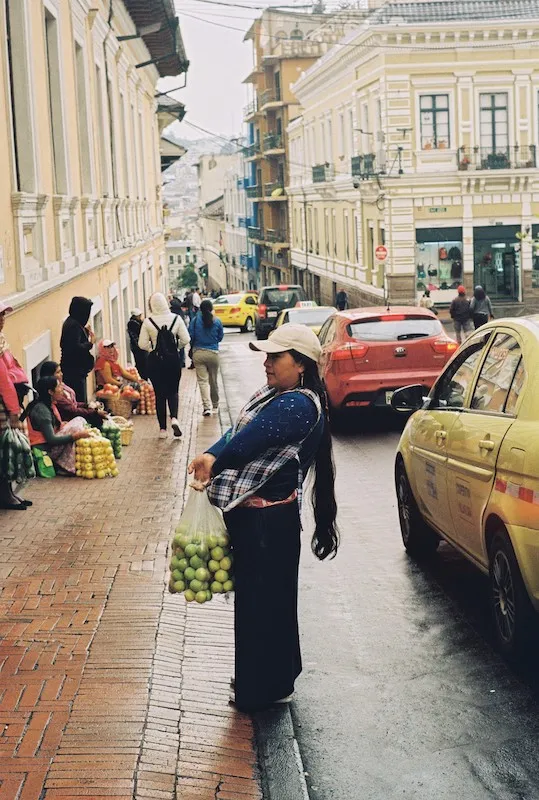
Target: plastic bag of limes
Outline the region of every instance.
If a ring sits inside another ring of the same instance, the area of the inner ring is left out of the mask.
[[[172,541],[172,557],[170,563],[170,573],[169,590],[173,593],[183,593],[186,601],[202,603],[211,600],[214,594],[221,594],[233,590],[234,584],[232,569],[233,565],[229,539],[220,510],[210,504],[206,491],[199,492],[193,489],[190,493]]]

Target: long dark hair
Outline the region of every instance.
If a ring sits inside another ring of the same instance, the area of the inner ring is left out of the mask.
[[[320,400],[324,417],[324,427],[321,441],[316,455],[314,467],[315,472],[311,499],[315,518],[315,529],[311,543],[312,551],[318,559],[323,560],[327,557],[336,555],[340,542],[340,535],[336,521],[337,507],[334,488],[335,478],[335,469],[329,420],[329,410],[326,390],[320,378],[316,362],[294,350],[289,351],[296,362],[304,366],[303,381],[303,388],[309,389],[318,395]]]
[[[477,301],[480,301],[485,299],[486,295],[486,293],[484,289],[481,285],[477,285],[474,290],[474,296]]]
[[[59,366],[57,362],[53,361],[46,361],[41,365],[40,372],[40,378],[50,377],[54,375]]]
[[[204,327],[207,328],[211,328],[214,320],[213,315],[213,305],[210,299],[204,299],[200,305],[200,311]]]
[[[42,403],[52,410],[52,397],[50,392],[55,390],[59,382],[54,375],[49,375],[44,377],[40,377],[36,384],[34,398],[25,408],[19,419],[22,421],[27,418],[38,403]],[[57,424],[56,419],[53,414],[53,423],[56,428]]]

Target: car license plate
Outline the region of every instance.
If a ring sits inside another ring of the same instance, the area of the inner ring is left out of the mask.
[[[224,313],[224,309],[214,308],[216,309],[214,309],[217,314],[222,314]]]
[[[394,393],[394,391],[386,391],[385,394],[385,401],[387,405],[390,405],[391,404],[391,400]]]
[[[267,314],[268,318],[273,318],[277,317],[277,312],[275,311],[269,311]]]

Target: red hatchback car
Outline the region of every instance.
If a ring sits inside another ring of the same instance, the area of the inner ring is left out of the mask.
[[[446,363],[458,347],[457,343],[446,334],[441,323],[433,313],[424,308],[404,306],[400,307],[369,307],[337,312],[325,322],[319,334],[322,350],[320,373],[328,393],[331,407],[335,411],[361,407],[390,407],[393,390],[409,384],[421,384],[430,389]]]

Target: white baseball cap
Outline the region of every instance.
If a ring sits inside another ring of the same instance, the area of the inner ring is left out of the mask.
[[[133,308],[131,312],[131,316],[139,316],[142,314],[142,310],[140,308],[136,307],[137,308]]]
[[[319,360],[321,353],[321,346],[318,337],[308,326],[292,324],[287,323],[273,330],[270,334],[269,338],[265,341],[250,342],[249,345],[252,350],[259,351],[271,354],[284,352],[294,350],[316,362]]]
[[[102,344],[103,344],[104,347],[109,347],[115,345],[115,342],[112,340],[108,339],[104,339]]]

